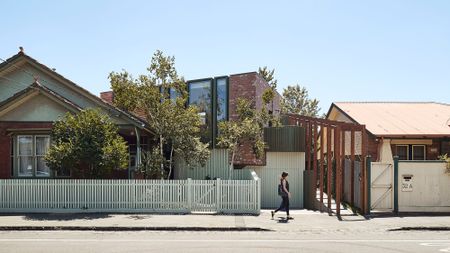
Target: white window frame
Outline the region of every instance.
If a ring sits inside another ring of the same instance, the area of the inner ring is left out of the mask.
[[[33,160],[34,160],[33,156],[34,152],[33,148],[34,146],[33,139],[33,135],[18,135],[16,141],[17,145],[16,150],[17,154],[16,158],[17,164],[17,176],[19,177],[30,178],[34,177],[34,168],[32,168],[32,173],[31,175],[25,174],[20,174],[20,166],[21,166],[20,162],[20,158],[23,157],[31,157],[31,166],[33,166]],[[21,138],[25,138],[27,137],[31,138],[31,154],[29,155],[21,155],[20,152],[20,144],[19,139]]]
[[[33,141],[34,140],[33,146],[34,152],[34,176],[37,177],[42,178],[46,178],[51,177],[51,171],[49,168],[49,175],[47,176],[41,175],[37,175],[37,169],[38,157],[45,157],[45,155],[39,155],[37,154],[37,150],[36,146],[37,142],[36,139],[39,137],[47,137],[49,140],[49,146],[51,142],[50,135],[44,135],[40,134],[42,135],[34,135]]]
[[[17,177],[22,178],[50,178],[52,173],[50,172],[48,176],[39,175],[38,177],[37,172],[37,159],[38,155],[36,153],[36,137],[48,137],[51,143],[50,135],[46,135],[40,134],[36,135],[28,134],[26,135],[17,135],[15,139],[16,146],[15,151],[16,149],[16,154],[15,161],[17,162],[16,169]],[[31,157],[32,174],[28,175],[20,174],[20,157]],[[20,144],[19,139],[23,137],[27,137],[31,138],[31,150],[31,155],[20,155]],[[41,155],[39,155],[39,157],[44,157]]]
[[[398,157],[398,151],[397,147],[406,147],[406,152],[407,150],[406,156],[406,160],[402,160],[405,161],[410,160],[409,153],[409,145],[396,145],[396,153]]]
[[[412,145],[412,160],[416,160],[414,158],[414,148],[417,147],[423,147],[424,155],[423,154],[424,159],[423,160],[426,160],[426,145]],[[422,160],[417,160],[417,161],[421,161]]]

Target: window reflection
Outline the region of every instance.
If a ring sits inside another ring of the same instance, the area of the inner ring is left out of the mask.
[[[217,118],[216,116],[217,122],[227,120],[228,109],[227,106],[228,97],[227,90],[227,79],[225,78],[221,78],[216,80],[217,89]]]
[[[189,105],[196,105],[199,111],[199,114],[204,125],[202,128],[201,135],[202,141],[207,142],[211,141],[211,135],[212,109],[211,107],[212,103],[211,84],[211,80],[204,80],[200,81],[189,82]]]

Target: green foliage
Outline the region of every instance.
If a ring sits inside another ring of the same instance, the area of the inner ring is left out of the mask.
[[[164,178],[167,176],[167,172],[160,169],[161,164],[165,164],[168,162],[167,161],[163,155],[162,156],[158,147],[154,147],[149,151],[143,151],[141,154],[141,162],[138,169],[141,171],[146,179],[159,179]]]
[[[266,81],[269,85],[269,88],[265,89],[262,95],[262,101],[265,106],[260,110],[262,121],[271,126],[279,126],[281,125],[279,117],[275,115],[279,115],[274,113],[274,100],[277,93],[276,89],[277,85],[277,81],[275,78],[275,69],[268,70],[267,66],[262,67],[264,68],[259,67],[258,72]],[[272,113],[268,113],[268,108],[271,108]]]
[[[264,153],[265,144],[263,138],[263,128],[264,122],[260,112],[257,112],[251,102],[242,98],[238,98],[236,111],[238,115],[238,121],[226,121],[220,122],[218,126],[220,134],[218,138],[218,146],[227,149],[231,154],[232,158],[230,164],[230,170],[232,170],[236,151],[237,153],[241,144],[248,143],[252,145],[253,151],[257,157],[261,157]]]
[[[447,173],[450,173],[450,156],[449,158],[448,154],[443,154],[445,155],[441,155],[437,158],[440,160],[448,162],[447,163]]]
[[[186,106],[188,99],[187,86],[183,78],[179,77],[175,68],[175,57],[165,56],[159,49],[153,56],[151,60],[147,75],[141,75],[137,78],[134,78],[125,71],[120,73],[112,72],[109,77],[114,94],[114,103],[121,108],[132,111],[136,111],[138,109],[140,113],[144,115],[149,126],[155,134],[156,148],[159,153],[158,163],[154,162],[146,163],[145,167],[141,166],[141,170],[144,174],[151,175],[155,174],[146,172],[160,169],[160,174],[170,177],[172,169],[172,163],[174,154],[182,158],[189,164],[199,163],[204,164],[209,156],[209,152],[208,145],[200,142],[200,133],[201,119],[195,106]],[[151,150],[147,157],[156,157],[156,150]],[[170,99],[170,91],[174,91],[178,96],[174,99]]]
[[[267,66],[263,66],[265,67],[259,67],[258,72],[268,83],[272,90],[276,90],[277,84],[277,80],[276,80],[274,75],[275,69],[269,70]]]
[[[289,86],[283,90],[283,98],[281,102],[281,108],[283,113],[290,113],[313,117],[317,117],[320,109],[318,106],[319,102],[317,99],[310,99],[307,91],[305,87],[301,87],[298,84],[293,86]]]
[[[125,71],[119,73],[112,72],[109,76],[110,80],[111,86],[114,92],[114,101],[115,105],[124,110],[133,111],[137,108],[137,101],[138,91],[134,83],[135,81],[130,74]]]
[[[60,171],[71,169],[76,176],[84,178],[101,178],[107,176],[114,169],[122,169],[127,168],[128,162],[128,149],[125,141],[117,133],[118,129],[110,120],[108,116],[101,114],[98,110],[92,109],[88,109],[82,111],[75,115],[68,113],[60,120],[55,122],[52,131],[52,139],[53,143],[48,152],[45,158],[48,166],[53,170]]]
[[[275,97],[275,91],[273,89],[269,88],[265,89],[262,95],[262,99],[263,103],[267,105],[268,104],[272,103]]]

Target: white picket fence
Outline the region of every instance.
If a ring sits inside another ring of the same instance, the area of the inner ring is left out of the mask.
[[[189,179],[185,180],[90,180],[68,179],[2,179],[0,183],[0,212],[124,212],[165,213],[190,213],[195,212],[218,213],[249,214],[259,214],[261,201],[260,190],[260,180],[193,180]]]

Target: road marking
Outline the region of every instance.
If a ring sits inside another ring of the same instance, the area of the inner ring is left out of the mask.
[[[150,239],[75,239],[53,238],[16,238],[6,239],[2,238],[0,242],[206,242],[204,241],[211,242],[297,242],[301,243],[306,242],[334,242],[338,243],[347,242],[388,242],[392,243],[415,242],[421,242],[420,246],[421,245],[425,246],[444,245],[450,245],[450,240],[425,240],[421,239],[415,240],[407,239],[406,240],[398,239],[400,240],[382,239],[365,240],[359,239],[291,239],[279,239],[281,240],[273,239],[268,240],[262,239],[236,239],[238,240],[225,239],[221,240],[217,239]]]

